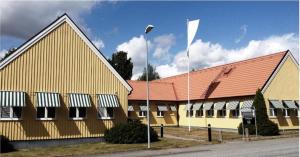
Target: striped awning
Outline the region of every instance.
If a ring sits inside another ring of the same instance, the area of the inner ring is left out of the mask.
[[[227,103],[227,105],[226,109],[229,110],[236,110],[239,104],[239,101],[231,101]]]
[[[69,107],[91,107],[91,103],[90,96],[87,94],[74,93],[70,93],[69,96]]]
[[[213,102],[205,102],[203,105],[203,109],[206,110],[210,110],[212,108],[213,104]]]
[[[270,104],[275,108],[280,109],[284,109],[285,107],[283,105],[282,101],[276,100],[270,100]]]
[[[177,109],[175,105],[170,105],[171,112],[172,111],[174,111],[172,112],[177,111]]]
[[[203,103],[201,102],[197,102],[199,103],[195,103],[193,106],[193,110],[200,110],[201,106],[202,108]]]
[[[216,110],[220,110],[224,109],[225,105],[225,101],[221,101],[223,102],[218,102],[214,104],[214,109]]]
[[[60,107],[60,100],[59,95],[58,93],[44,92],[38,92],[37,95],[37,107]]]
[[[157,107],[158,111],[168,111],[167,106],[165,105],[158,105]]]
[[[192,106],[192,103],[188,104],[187,103],[185,109],[188,110],[190,110]]]
[[[132,105],[128,105],[128,111],[134,111],[134,109]]]
[[[147,105],[140,105],[140,111],[147,111]]]
[[[24,107],[25,105],[25,92],[13,91],[0,91],[0,106],[3,107]]]
[[[120,105],[118,99],[119,98],[115,95],[111,94],[98,94],[98,103],[99,107],[119,107]]]
[[[299,109],[299,100],[295,100],[295,102]]]
[[[243,104],[241,108],[252,108],[253,102],[253,100],[247,100],[243,102]]]
[[[290,100],[283,100],[284,104],[289,108],[292,109],[298,109],[298,108],[295,103],[294,101]]]

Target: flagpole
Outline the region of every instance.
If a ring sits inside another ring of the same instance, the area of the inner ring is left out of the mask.
[[[188,109],[189,117],[189,133],[191,130],[191,123],[190,118],[191,114],[189,113],[191,113],[190,109],[191,111],[190,98],[190,79],[189,78],[190,68],[189,53],[189,47],[187,47],[187,52],[188,56],[187,54],[188,58],[188,103],[189,111]],[[187,35],[188,33],[188,27],[189,21],[187,18]]]

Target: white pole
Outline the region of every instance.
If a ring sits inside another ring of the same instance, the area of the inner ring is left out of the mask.
[[[191,110],[190,101],[190,79],[189,78],[190,68],[189,53],[189,49],[187,46],[187,52],[188,56],[187,54],[188,58],[188,104],[189,110],[188,108],[189,118],[189,133],[191,130],[191,124],[190,117],[191,113],[190,108]],[[188,25],[189,21],[187,18],[187,32],[188,30]],[[187,33],[188,35],[188,32]]]
[[[146,47],[146,54],[147,52],[146,57],[146,80],[147,84],[146,82],[147,86],[147,126],[148,142],[148,148],[150,148],[150,123],[149,108],[149,88],[148,73],[148,49],[147,36],[145,32]]]
[[[256,139],[258,135],[257,125],[256,112],[256,108],[254,106],[254,111],[255,121],[256,135]]]

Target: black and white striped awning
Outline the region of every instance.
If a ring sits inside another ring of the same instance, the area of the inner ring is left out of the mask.
[[[90,96],[88,94],[74,93],[70,93],[69,96],[69,107],[91,107],[91,103]]]
[[[133,105],[128,105],[128,111],[134,111]]]
[[[218,102],[214,104],[214,109],[217,110],[223,110],[225,106],[225,101],[221,101],[223,102]]]
[[[140,111],[147,111],[147,105],[143,104],[141,104],[140,107]]]
[[[192,103],[188,104],[186,104],[185,109],[186,110],[190,110],[192,106]]]
[[[269,100],[271,105],[275,108],[280,109],[284,109],[285,107],[283,105],[282,101],[276,100]]]
[[[174,111],[172,112],[177,111],[177,109],[175,105],[170,105],[171,112],[172,111]]]
[[[42,92],[38,92],[37,95],[37,107],[60,107],[60,100],[59,95],[58,93]]]
[[[158,111],[168,111],[167,106],[165,105],[158,105],[157,107]]]
[[[290,100],[283,100],[284,104],[289,108],[292,109],[298,109],[298,108],[295,103],[294,101]]]
[[[0,106],[3,107],[24,107],[25,105],[25,92],[15,91],[0,91]]]
[[[251,112],[252,111],[253,101],[254,100],[247,100],[245,101],[244,101],[242,106],[241,107],[241,112]]]
[[[98,94],[98,103],[99,107],[118,107],[120,106],[117,95],[111,94]]]
[[[227,105],[226,109],[229,110],[236,110],[239,104],[239,101],[229,101],[227,104]]]
[[[206,110],[210,110],[212,108],[213,104],[213,102],[205,102],[203,105],[203,109]]]
[[[201,106],[202,108],[203,103],[202,102],[198,102],[193,105],[193,110],[200,110]]]

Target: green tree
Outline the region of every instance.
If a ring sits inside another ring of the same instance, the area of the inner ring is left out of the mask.
[[[127,58],[127,53],[123,51],[118,51],[120,52],[113,53],[111,59],[108,59],[109,62],[123,78],[123,79],[128,80],[130,80],[132,76],[133,63],[131,62],[131,58]]]
[[[148,79],[149,81],[153,80],[160,79],[160,77],[158,73],[156,72],[156,68],[154,67],[150,64],[148,64]],[[146,69],[145,67],[142,74],[138,79],[138,80],[142,81],[146,81]]]
[[[279,129],[277,124],[269,120],[267,113],[266,106],[263,94],[262,94],[260,89],[258,89],[255,96],[253,104],[256,110],[255,111],[257,123],[257,128],[259,136],[260,135],[266,136],[277,135],[279,134]],[[249,128],[249,133],[251,134],[255,134],[255,125],[253,124],[245,124],[245,127]],[[240,124],[239,128],[239,132],[242,133],[242,125]]]

